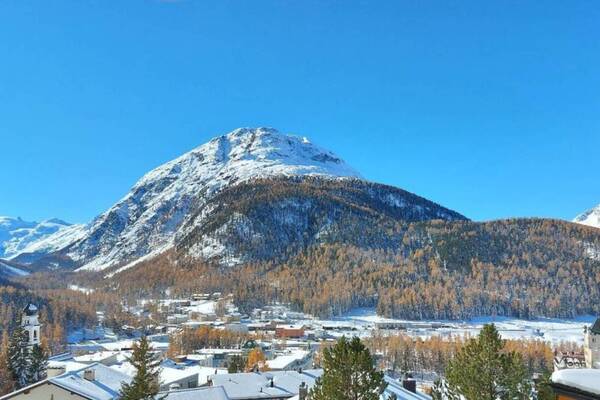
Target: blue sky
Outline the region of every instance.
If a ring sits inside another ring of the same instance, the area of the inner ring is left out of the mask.
[[[543,216],[569,219],[600,202],[600,8],[596,1],[388,1],[126,1],[1,1],[0,5],[0,214],[35,219],[54,217],[84,223],[117,201],[142,174],[215,136],[241,126],[273,126],[282,131],[308,136],[312,141],[337,153],[370,180],[395,185],[443,204],[477,220],[522,216]]]

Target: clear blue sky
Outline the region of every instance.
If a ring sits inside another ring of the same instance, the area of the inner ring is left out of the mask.
[[[215,136],[241,126],[273,126],[282,131],[300,134],[340,155],[370,180],[395,185],[429,198],[477,220],[519,216],[545,216],[569,219],[600,202],[600,7],[597,1],[293,1],[26,1],[0,1],[0,214],[35,219],[54,217],[84,223],[117,201],[143,173]]]

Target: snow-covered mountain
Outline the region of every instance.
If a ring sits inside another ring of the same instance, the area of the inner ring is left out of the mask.
[[[274,178],[297,179],[316,179],[333,182],[355,180],[363,183],[359,174],[336,155],[313,144],[305,138],[282,134],[272,128],[241,128],[212,140],[173,160],[162,165],[143,176],[121,200],[86,226],[74,226],[47,237],[12,259],[21,262],[41,262],[54,266],[69,260],[70,266],[86,270],[100,270],[119,265],[124,265],[162,252],[178,244],[178,240],[199,240],[203,249],[212,244],[216,246],[215,232],[204,229],[204,225],[210,218],[221,204],[213,200],[225,189],[256,181]],[[385,194],[374,187],[362,187],[356,190],[370,191],[367,198],[383,197],[379,201],[389,207],[410,211],[403,213],[417,219],[465,219],[461,215],[399,189]],[[221,257],[222,252],[193,253],[203,257]],[[197,232],[199,227],[203,228],[201,238],[189,232]],[[361,198],[360,203],[365,205],[365,200]]]
[[[70,228],[71,224],[58,219],[51,219],[40,222],[30,221],[26,221],[20,218],[16,218],[0,216],[0,258],[11,258],[23,252],[27,252],[29,246],[54,234]]]
[[[574,222],[594,227],[600,228],[600,204],[595,207],[577,216],[573,221]]]

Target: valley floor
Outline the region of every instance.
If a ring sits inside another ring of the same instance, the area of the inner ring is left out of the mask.
[[[356,308],[343,316],[327,321],[320,321],[325,325],[348,327],[350,329],[338,331],[338,334],[358,334],[366,337],[378,324],[387,323],[405,325],[407,334],[412,336],[426,338],[434,335],[447,336],[465,335],[476,336],[485,323],[494,323],[504,339],[541,339],[549,342],[554,346],[561,342],[568,341],[583,344],[583,337],[584,327],[594,324],[596,317],[590,315],[582,316],[572,319],[542,318],[534,320],[527,320],[505,317],[480,317],[465,321],[422,320],[418,321],[385,318],[377,315],[374,308]],[[394,332],[393,330],[385,329],[384,331]]]

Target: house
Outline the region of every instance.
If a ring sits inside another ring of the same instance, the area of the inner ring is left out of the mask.
[[[97,352],[73,357],[73,360],[78,363],[87,364],[92,364],[97,362],[107,366],[115,365],[118,361],[119,351],[101,351]]]
[[[308,389],[313,386],[317,378],[321,376],[323,371],[319,370],[291,371],[279,371],[259,372],[216,375],[210,377],[212,386],[222,386],[230,400],[249,400],[253,399],[276,400],[282,400],[291,398],[299,394],[301,385]]]
[[[243,353],[243,351],[239,349],[221,349],[217,348],[213,349],[209,348],[202,349],[196,350],[196,354],[201,355],[208,356],[212,356],[212,363],[211,367],[215,368],[219,368],[225,366],[231,359],[235,355],[241,356]]]
[[[551,377],[551,386],[555,393],[557,400],[600,400],[600,369],[563,369],[553,373]]]
[[[219,386],[214,387],[206,387],[183,390],[173,390],[166,392],[159,392],[155,399],[166,400],[230,400],[223,388]]]
[[[131,377],[98,363],[96,363],[81,369],[61,374],[57,376],[51,377],[1,397],[0,400],[46,400],[50,399],[55,400],[111,400],[118,399],[121,386],[124,382],[131,382]]]
[[[416,387],[416,381],[409,378],[405,379],[401,382],[392,378],[388,376],[384,376],[384,379],[387,385],[381,397],[381,400],[385,400],[389,399],[393,395],[395,395],[397,400],[431,400],[431,397],[422,393],[417,392]]]
[[[296,369],[302,367],[307,363],[310,353],[310,352],[305,350],[299,349],[293,349],[285,352],[277,356],[273,359],[267,360],[267,364],[271,370],[285,370]]]
[[[300,325],[277,325],[275,329],[275,336],[278,338],[302,338],[304,335],[304,327]]]
[[[555,351],[553,361],[555,371],[557,370],[579,368],[586,368],[586,363],[585,354],[580,352],[566,351]]]
[[[584,351],[586,367],[589,368],[600,368],[600,317],[595,322],[592,327],[586,327],[584,333]]]

